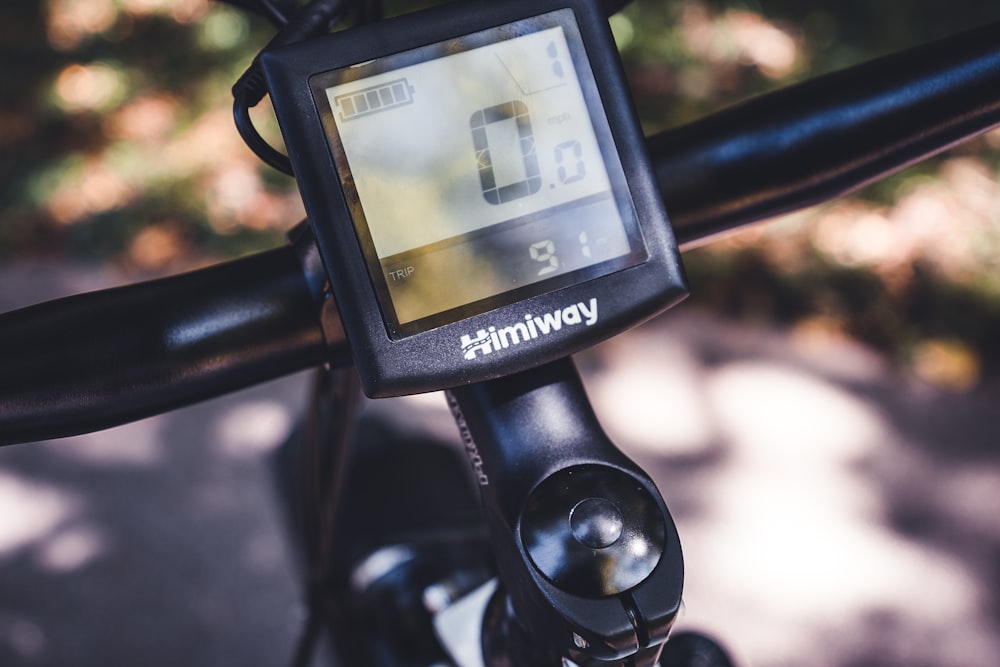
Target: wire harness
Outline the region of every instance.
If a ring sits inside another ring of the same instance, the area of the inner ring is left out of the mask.
[[[281,28],[265,49],[296,43],[329,31],[344,13],[346,3],[342,0],[313,0],[294,13],[289,13],[288,3],[280,3],[275,0],[261,0],[256,3],[235,3],[264,15]],[[262,137],[253,123],[249,110],[261,102],[268,91],[258,55],[232,88],[234,121],[237,129],[249,148],[268,165],[288,175],[294,175],[290,159],[271,145]]]

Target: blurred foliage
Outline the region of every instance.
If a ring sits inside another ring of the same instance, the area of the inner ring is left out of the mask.
[[[999,134],[993,133],[873,185],[847,199],[752,228],[685,254],[695,304],[735,318],[782,323],[812,336],[853,337],[879,349],[920,378],[945,389],[962,391],[975,386],[984,373],[1000,367],[1000,242]],[[1000,7],[966,0],[947,3],[894,0],[831,2],[792,0],[654,2],[641,0],[612,21],[647,134],[675,126],[760,93],[1000,19]]]
[[[281,232],[303,216],[290,178],[267,175],[234,132],[229,87],[272,33],[266,24],[227,7],[203,0],[14,0],[0,7],[0,57],[4,65],[0,101],[0,257],[50,254],[95,260],[112,260],[141,269],[159,270],[175,262],[183,264],[275,245],[281,241]]]
[[[205,0],[5,0],[0,11],[0,261],[41,255],[110,262],[142,272],[175,270],[275,245],[303,214],[291,179],[265,168],[241,143],[231,123],[229,87],[273,32],[263,20]],[[991,136],[869,188],[852,199],[765,225],[686,256],[697,302],[738,317],[772,320],[862,339],[890,353],[928,379],[959,389],[969,385],[1000,355],[991,345],[1000,333],[1000,279],[994,269],[1000,255],[996,149],[1000,138]],[[639,0],[612,21],[644,126],[649,133],[686,122],[752,95],[1000,18],[1000,7],[977,0],[825,0]],[[388,1],[390,14],[432,2]],[[278,141],[268,110],[263,107],[254,114]],[[954,364],[967,369],[955,379]]]
[[[757,93],[842,68],[1000,19],[1000,8],[974,0],[958,0],[948,3],[925,0],[666,0],[637,0],[624,12],[627,38],[619,43],[648,132],[688,121]]]

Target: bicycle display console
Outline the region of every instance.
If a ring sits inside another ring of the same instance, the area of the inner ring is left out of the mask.
[[[534,2],[463,3],[407,15],[265,52],[262,57],[271,98],[366,393],[380,396],[429,391],[498,377],[565,356],[628,328],[674,304],[687,294],[676,245],[655,185],[614,43],[599,2],[586,0]]]

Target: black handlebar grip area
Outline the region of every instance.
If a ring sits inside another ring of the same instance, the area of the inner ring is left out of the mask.
[[[295,250],[289,246],[194,272],[140,284],[64,298],[0,315],[0,444],[34,441],[98,430],[162,412],[323,363],[329,357],[320,324],[320,308],[308,286]]]
[[[664,132],[649,139],[657,180],[679,242],[686,246],[719,232],[835,198],[1000,124],[1000,27],[998,23],[763,95],[685,126]]]

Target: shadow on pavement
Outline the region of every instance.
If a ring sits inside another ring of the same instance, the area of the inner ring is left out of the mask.
[[[948,394],[899,375],[871,351],[844,340],[721,322],[687,307],[583,354],[578,361],[598,413],[612,437],[657,479],[677,522],[686,553],[686,626],[710,631],[727,641],[744,663],[764,667],[799,666],[830,667],[995,667],[1000,661],[1000,466],[998,392],[988,381],[967,395]],[[267,468],[267,454],[289,433],[302,406],[308,381],[300,375],[104,433],[0,450],[0,665],[215,664],[271,665],[287,663],[301,616],[296,579]],[[103,273],[35,265],[6,268],[0,274],[0,310],[110,284],[115,278]],[[412,428],[457,439],[440,395],[372,402],[367,409]]]

